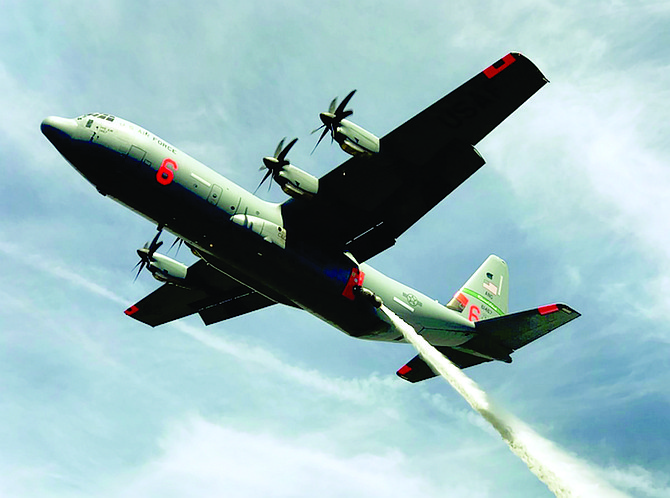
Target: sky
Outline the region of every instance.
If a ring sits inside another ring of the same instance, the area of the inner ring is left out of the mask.
[[[0,311],[0,497],[336,496],[385,497],[401,496],[540,497],[552,495],[453,389],[439,378],[411,386],[394,374],[415,353],[411,346],[360,341],[347,336],[306,313],[276,306],[206,328],[196,316],[153,329],[124,316],[122,310],[159,286],[146,272],[133,283],[136,249],[155,234],[154,225],[101,195],[67,164],[40,132],[39,123],[48,115],[72,117],[93,111],[113,114],[138,123],[252,192],[261,180],[260,163],[284,136],[300,138],[291,152],[292,163],[320,177],[349,157],[326,141],[310,156],[316,137],[309,134],[333,97],[357,89],[352,120],[381,137],[510,51],[524,52],[551,81],[476,147],[488,163],[370,264],[392,277],[445,303],[491,252],[505,258],[510,269],[510,311],[556,302],[567,302],[584,316],[514,354],[514,364],[485,364],[466,371],[492,398],[561,448],[584,461],[607,482],[633,497],[670,496],[670,332],[664,320],[670,312],[670,169],[666,161],[670,154],[670,4],[659,1],[464,1],[200,2],[61,1],[44,2],[3,0],[0,22]],[[272,202],[286,199],[279,188],[259,194]],[[189,264],[194,259],[182,249],[177,258]]]

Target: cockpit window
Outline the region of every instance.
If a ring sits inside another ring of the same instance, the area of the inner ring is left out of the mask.
[[[89,119],[86,124],[85,127],[90,128],[93,122],[93,119]]]
[[[85,118],[97,118],[111,122],[115,121],[115,116],[106,114],[96,113],[88,113],[77,118],[77,120],[81,120]],[[87,123],[86,126],[89,127],[91,126],[90,123]]]

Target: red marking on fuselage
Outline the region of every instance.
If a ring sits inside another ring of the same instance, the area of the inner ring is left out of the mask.
[[[353,301],[355,298],[354,287],[361,287],[363,283],[365,277],[365,273],[360,271],[357,267],[352,268],[350,276],[344,290],[343,289],[342,295],[348,299]]]
[[[538,307],[538,312],[542,315],[546,315],[560,310],[556,304],[551,304],[553,305],[549,305]]]
[[[158,182],[163,185],[168,185],[173,181],[174,177],[174,173],[178,168],[177,164],[173,159],[169,158],[165,158],[163,161],[156,174],[156,178]]]
[[[126,309],[124,313],[129,316],[130,316],[137,312],[140,309],[136,306],[134,305]]]
[[[483,71],[486,76],[490,79],[497,75],[512,64],[516,60],[512,54],[508,54],[500,60],[487,68]]]

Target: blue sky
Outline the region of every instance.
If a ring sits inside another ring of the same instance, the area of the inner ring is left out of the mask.
[[[670,13],[667,2],[602,1],[408,2],[192,2],[182,8],[166,2],[7,2],[0,20],[0,263],[0,479],[1,496],[81,497],[86,496],[406,496],[552,496],[453,390],[439,379],[409,386],[393,372],[415,353],[410,346],[356,341],[300,311],[275,307],[207,328],[196,318],[153,329],[126,318],[121,311],[158,286],[147,274],[133,282],[134,251],[154,235],[152,224],[100,195],[55,152],[38,128],[44,116],[108,112],[140,124],[251,191],[261,178],[258,168],[282,136],[301,138],[290,154],[293,163],[320,177],[347,157],[325,143],[310,157],[318,115],[334,97],[357,87],[354,121],[381,136],[512,50],[524,52],[552,81],[477,147],[488,164],[411,229],[390,250],[370,261],[376,268],[444,303],[490,253],[501,255],[511,268],[510,310],[559,301],[571,304],[584,316],[515,354],[514,364],[487,364],[467,371],[493,397],[543,435],[590,464],[602,477],[633,497],[669,496],[670,396],[670,334],[664,321],[670,310],[669,170],[670,50],[667,35]],[[281,201],[281,190],[274,189],[267,199]]]

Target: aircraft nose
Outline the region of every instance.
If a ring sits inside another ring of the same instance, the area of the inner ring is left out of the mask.
[[[57,146],[59,142],[63,141],[63,139],[71,139],[77,129],[77,123],[75,119],[63,118],[55,116],[51,116],[46,118],[45,118],[41,124],[41,131],[53,144]]]

